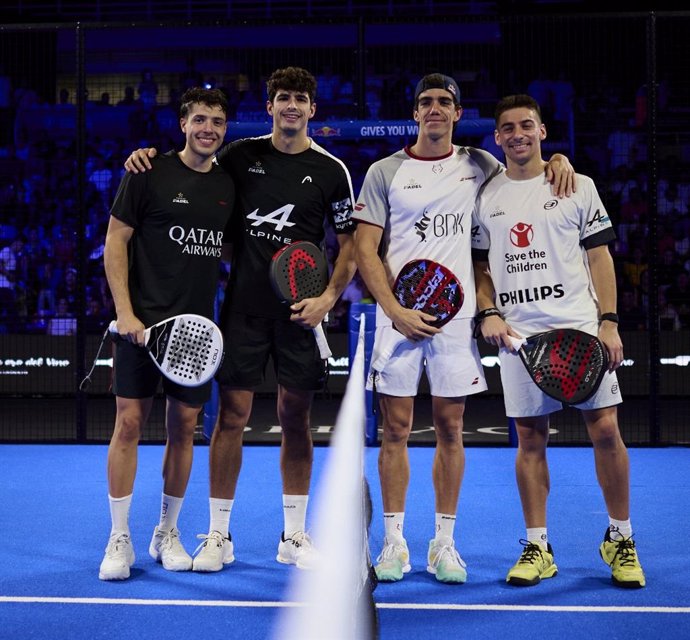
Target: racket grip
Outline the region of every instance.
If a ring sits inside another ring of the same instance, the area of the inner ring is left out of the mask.
[[[331,357],[332,353],[328,344],[322,324],[320,322],[313,330],[317,345],[322,359],[326,360]]]
[[[522,338],[517,338],[512,336],[508,336],[512,345],[514,351],[519,351],[522,346],[526,343],[526,340]]]
[[[117,322],[118,321],[115,320],[111,321],[108,327],[109,332],[112,334],[116,334],[118,333],[117,328]]]

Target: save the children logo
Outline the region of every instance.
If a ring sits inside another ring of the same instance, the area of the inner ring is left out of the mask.
[[[521,248],[528,247],[532,242],[534,235],[533,226],[522,222],[519,222],[513,226],[510,231],[510,242],[516,247]]]

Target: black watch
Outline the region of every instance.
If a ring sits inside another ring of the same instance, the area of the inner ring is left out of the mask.
[[[603,321],[609,321],[618,324],[619,322],[619,317],[617,313],[611,313],[605,313],[600,316],[599,321],[600,325]]]

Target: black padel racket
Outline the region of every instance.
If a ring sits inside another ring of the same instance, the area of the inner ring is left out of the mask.
[[[608,366],[608,355],[605,347],[596,336],[574,329],[565,328],[548,331],[525,339],[511,338],[514,346],[533,381],[546,394],[568,405],[580,404],[590,398],[596,391]]]
[[[194,314],[182,314],[166,319],[144,330],[145,348],[156,365],[165,377],[182,386],[195,387],[202,385],[212,379],[221,363],[223,355],[223,338],[220,330],[214,322],[202,316]],[[117,334],[116,322],[112,321],[108,330],[113,334]]]
[[[323,252],[313,243],[306,241],[296,241],[282,248],[274,254],[271,263],[269,277],[275,292],[281,301],[291,304],[307,298],[319,297],[325,290],[328,284],[328,266]],[[313,330],[322,360],[327,359],[332,355],[321,322]]]
[[[435,316],[436,320],[430,324],[436,327],[441,327],[451,320],[458,312],[462,306],[464,299],[464,293],[461,284],[450,270],[437,262],[425,259],[412,260],[404,265],[396,278],[393,288],[393,293],[400,305],[406,308],[418,310]]]

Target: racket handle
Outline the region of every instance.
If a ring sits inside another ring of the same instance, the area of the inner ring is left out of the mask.
[[[508,336],[512,345],[514,351],[519,351],[522,346],[527,342],[524,338],[517,338],[512,336]]]
[[[331,357],[332,353],[328,344],[322,324],[321,323],[313,329],[314,334],[321,357],[324,361]]]
[[[116,334],[118,333],[117,328],[117,322],[118,321],[114,320],[110,322],[108,329],[111,334]]]

